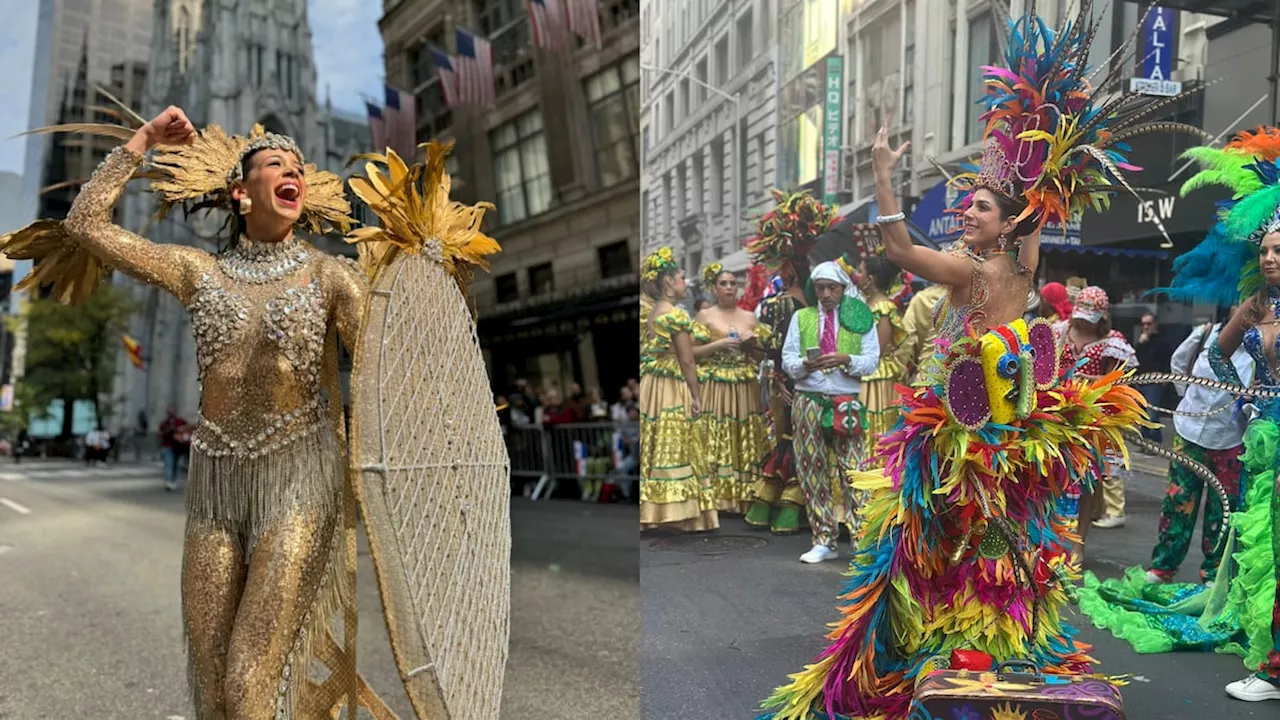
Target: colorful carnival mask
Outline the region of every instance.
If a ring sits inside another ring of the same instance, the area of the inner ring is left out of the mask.
[[[1057,379],[1059,366],[1051,324],[1040,318],[1029,324],[1020,319],[1010,324],[993,329],[979,338],[962,341],[953,346],[951,356],[946,365],[944,406],[952,419],[970,429],[976,429],[990,422],[1004,424],[1027,418],[1036,405],[1036,392],[1050,388]]]

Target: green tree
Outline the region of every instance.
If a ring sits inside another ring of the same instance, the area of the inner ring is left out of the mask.
[[[26,352],[24,373],[17,383],[15,393],[20,409],[37,416],[45,414],[50,404],[60,400],[64,403],[62,437],[68,437],[72,434],[73,402],[85,398],[93,403],[96,417],[101,420],[108,409],[103,406],[110,394],[118,355],[122,350],[121,338],[135,305],[128,293],[106,281],[80,306],[68,306],[46,298],[34,299],[26,303],[18,321],[26,327]]]

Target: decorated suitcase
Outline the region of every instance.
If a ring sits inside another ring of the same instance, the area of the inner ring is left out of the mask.
[[[1125,720],[1120,690],[1116,685],[1099,676],[1067,676],[1040,673],[1033,663],[1019,660],[1001,663],[995,671],[941,670],[930,673],[917,684],[909,718],[913,720],[1035,720]]]

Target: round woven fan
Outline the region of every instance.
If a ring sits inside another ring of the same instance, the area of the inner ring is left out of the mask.
[[[395,657],[408,695],[419,719],[497,720],[508,648],[510,561],[509,464],[472,318],[453,275],[426,253],[401,253],[375,274],[352,376],[352,459],[357,495],[367,532]]]

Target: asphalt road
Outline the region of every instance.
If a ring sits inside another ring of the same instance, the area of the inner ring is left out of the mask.
[[[157,467],[125,466],[87,472],[77,463],[28,462],[18,465],[0,464],[0,719],[9,720],[104,718],[177,720],[190,717],[179,606],[179,575],[184,512],[182,493],[164,493]],[[515,500],[512,505],[513,549],[511,645],[503,698],[504,720],[639,718],[639,620],[637,507]],[[404,719],[414,717],[398,684],[372,571],[362,535],[359,567],[360,667],[373,686]]]
[[[719,720],[746,720],[755,717],[759,702],[812,660],[824,645],[825,625],[837,619],[834,603],[848,560],[848,540],[841,541],[842,559],[813,566],[798,563],[798,557],[812,545],[808,534],[781,539],[747,526],[736,518],[722,518],[722,530],[711,536],[641,535],[642,712],[645,718],[703,718]],[[1096,630],[1073,609],[1068,615],[1101,661],[1100,672],[1136,676],[1122,692],[1130,720],[1278,717],[1279,703],[1243,703],[1226,698],[1222,686],[1248,674],[1240,658],[1206,653],[1139,655],[1104,631]],[[1113,530],[1092,529],[1086,567],[1103,577],[1118,576],[1126,567],[1149,562],[1165,478],[1147,473],[1136,475],[1127,490],[1127,526]],[[1199,562],[1197,538],[1178,579],[1195,582]],[[1155,460],[1142,458],[1147,469],[1160,471]]]

